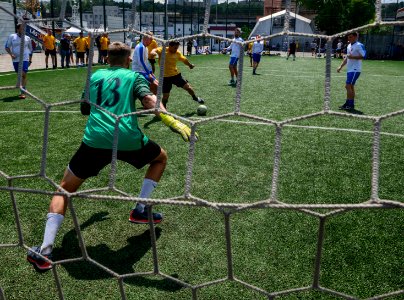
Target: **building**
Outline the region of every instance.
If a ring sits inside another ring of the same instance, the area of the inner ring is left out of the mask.
[[[2,34],[0,36],[0,54],[5,54],[6,52],[4,46],[10,34],[15,33],[15,24],[14,19],[11,15],[0,9],[0,26]],[[13,7],[12,3],[4,2],[0,2],[0,6],[5,9],[6,9],[11,12],[13,11]]]

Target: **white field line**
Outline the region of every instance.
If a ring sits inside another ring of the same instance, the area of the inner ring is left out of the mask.
[[[300,125],[287,124],[283,127],[289,127],[305,129],[323,130],[328,131],[340,131],[356,133],[360,133],[373,134],[373,131],[369,131],[354,129],[330,127],[312,126]],[[238,120],[226,120],[221,119],[212,121],[217,121],[237,124],[254,125],[262,125],[273,126],[273,124],[262,122],[236,121]],[[25,111],[19,110],[21,111],[0,111],[0,114],[4,113],[44,113],[44,111],[37,110],[31,111]],[[404,134],[391,133],[387,132],[381,132],[382,135],[397,137],[404,138]],[[70,110],[62,111],[52,111],[51,109],[50,113],[80,113],[80,111],[68,111]],[[194,118],[197,119],[199,118]]]
[[[325,77],[323,73],[324,72],[316,73],[305,71],[292,71],[288,69],[284,70],[276,69],[271,69],[267,70],[263,68],[258,69],[264,71],[269,71],[269,73],[265,72],[259,74],[263,75],[267,75],[279,77],[291,76],[291,73],[304,74],[312,74],[311,76],[307,75],[302,75],[298,76],[292,75],[292,76],[297,77],[307,78],[314,77]],[[404,77],[404,75],[388,75],[374,74],[366,73],[361,76],[378,77],[394,77],[399,78]],[[228,67],[214,67],[216,68],[199,66],[196,68],[201,69],[226,70],[228,70]],[[31,74],[36,73],[49,72],[49,70],[33,70],[28,72]],[[7,74],[0,74],[0,77],[9,76],[16,76],[15,72]],[[334,78],[341,77],[347,77],[343,73],[340,75],[333,75]],[[249,69],[245,68],[243,73],[249,72]],[[66,69],[59,69],[56,71],[63,71]]]

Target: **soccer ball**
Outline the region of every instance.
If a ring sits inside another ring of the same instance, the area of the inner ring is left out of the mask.
[[[197,109],[197,115],[201,116],[205,116],[207,112],[207,106],[203,105],[200,105]]]

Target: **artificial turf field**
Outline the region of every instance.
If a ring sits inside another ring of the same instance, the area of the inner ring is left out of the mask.
[[[373,125],[371,120],[354,118],[348,112],[345,117],[328,115],[295,121],[283,127],[277,200],[290,204],[346,204],[361,203],[370,199],[371,191]],[[362,299],[404,289],[404,209],[351,209],[326,219],[320,278],[321,286]],[[267,208],[241,211],[230,215],[233,268],[235,277],[270,293],[312,285],[316,254],[319,219],[302,211]],[[274,155],[275,127],[249,118],[234,117],[201,123],[197,128],[200,140],[195,146],[191,191],[191,195],[216,203],[252,203],[270,198]],[[228,269],[224,217],[222,212],[205,207],[162,204],[154,207],[165,214],[164,222],[156,227],[160,271],[192,285],[196,285],[226,277]],[[282,121],[323,110],[325,59],[299,58],[294,61],[264,56],[258,70],[259,76],[254,76],[245,56],[241,95],[241,112],[261,118]],[[74,203],[89,256],[119,274],[154,271],[148,225],[132,225],[127,221],[131,203],[120,201],[103,201],[77,198]],[[9,176],[36,174],[40,172],[44,123],[44,107],[30,98],[18,100],[18,90],[0,90],[0,171]],[[363,72],[356,85],[357,99],[355,116],[379,116],[404,109],[403,89],[404,62],[388,61],[364,61]],[[235,107],[236,88],[229,87],[228,56],[219,55],[189,57],[196,66],[192,71],[183,65],[178,66],[198,95],[205,99],[208,110],[207,118],[233,112]],[[6,299],[55,299],[59,297],[51,271],[40,275],[25,261],[26,251],[21,247],[0,247],[0,286]],[[46,175],[56,182],[60,181],[65,167],[81,141],[86,118],[79,113],[79,104],[52,106],[50,117]],[[382,120],[379,187],[379,198],[404,202],[404,116],[399,115]],[[166,199],[184,195],[189,145],[151,116],[140,116],[141,130],[167,150],[169,161],[163,177],[152,196],[156,199]],[[121,297],[116,279],[99,268],[84,261],[56,266],[65,299],[117,299]],[[28,74],[28,90],[48,104],[80,99],[86,77],[86,69],[33,71]],[[17,192],[16,197],[25,246],[41,244],[45,217],[50,199],[47,195]],[[126,299],[192,299],[192,291],[159,276],[142,276],[124,280]],[[268,299],[265,295],[232,280],[198,289],[198,299]],[[69,211],[57,238],[54,251],[55,261],[82,256]],[[0,244],[17,244],[18,238],[10,193],[0,189]],[[145,170],[137,171],[123,163],[118,163],[116,187],[135,196],[139,193]],[[182,90],[174,87],[167,108],[175,114],[195,121],[197,104]],[[345,72],[338,74],[336,69],[341,61],[333,58],[331,84],[331,109],[336,111],[345,99]],[[12,181],[15,187],[52,191],[53,187],[43,179],[37,177]],[[278,297],[282,299],[336,299],[336,295],[315,291],[306,291]],[[82,190],[108,186],[109,166],[100,175],[85,182]],[[15,74],[2,73],[0,77],[0,86],[15,85]],[[6,178],[0,174],[0,187],[8,186]],[[404,299],[402,293],[389,299]]]

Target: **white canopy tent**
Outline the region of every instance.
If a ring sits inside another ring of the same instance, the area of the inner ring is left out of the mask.
[[[304,17],[293,12],[287,12],[285,9],[274,14],[263,17],[259,19],[252,31],[249,37],[249,40],[257,35],[269,35],[279,33],[283,31],[286,13],[290,14],[289,15],[289,31],[299,33],[303,33],[314,34],[314,26],[313,21]],[[289,41],[292,37],[279,36],[274,38],[270,40],[271,49],[286,50]],[[300,45],[299,50],[304,49],[304,45],[306,45],[313,41],[313,38],[305,37],[293,37],[294,40]]]

